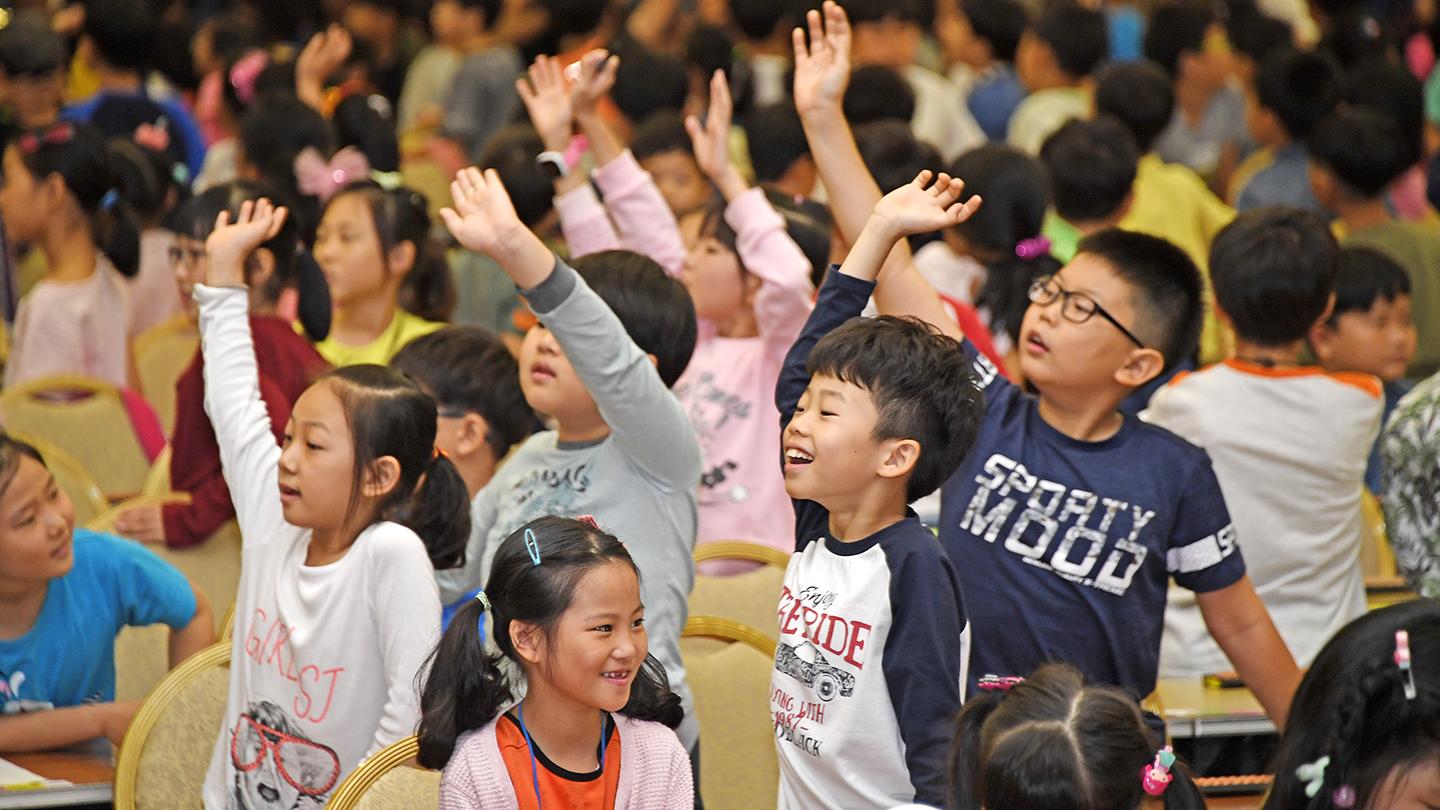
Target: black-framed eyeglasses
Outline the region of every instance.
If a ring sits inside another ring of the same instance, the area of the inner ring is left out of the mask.
[[[1086,294],[1068,291],[1062,288],[1052,275],[1046,275],[1036,279],[1031,284],[1028,295],[1030,301],[1041,306],[1048,306],[1058,298],[1062,299],[1061,316],[1072,323],[1084,323],[1097,313],[1111,323],[1123,334],[1140,348],[1146,348],[1145,344],[1101,306]]]

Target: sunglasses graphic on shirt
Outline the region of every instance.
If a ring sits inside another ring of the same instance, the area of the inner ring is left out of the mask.
[[[232,761],[236,768],[244,772],[253,771],[262,765],[267,754],[273,754],[280,775],[295,789],[306,795],[319,796],[330,790],[339,778],[340,766],[337,755],[329,747],[293,736],[261,724],[246,715],[241,715],[232,738],[231,753]]]

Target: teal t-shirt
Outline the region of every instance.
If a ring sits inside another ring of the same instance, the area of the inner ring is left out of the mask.
[[[73,530],[73,568],[64,576],[51,581],[36,624],[22,638],[0,641],[0,712],[7,714],[115,700],[114,639],[122,627],[162,623],[181,630],[193,620],[197,607],[194,592],[183,574],[137,542],[83,529]]]

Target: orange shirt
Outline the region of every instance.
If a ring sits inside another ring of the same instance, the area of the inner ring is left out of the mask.
[[[621,762],[620,740],[612,719],[607,713],[604,733],[606,741],[603,772],[597,771],[582,774],[568,771],[552,763],[538,747],[533,750],[536,769],[532,770],[531,752],[524,735],[514,717],[507,712],[496,726],[497,743],[516,793],[520,810],[571,810],[614,810]],[[538,774],[540,802],[536,801],[535,778]]]

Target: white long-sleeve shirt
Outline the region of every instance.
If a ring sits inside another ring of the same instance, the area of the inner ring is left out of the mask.
[[[321,806],[337,785],[366,756],[414,732],[418,717],[417,673],[439,637],[440,604],[432,567],[422,541],[408,528],[386,521],[365,528],[341,560],[322,566],[304,565],[311,532],[284,521],[276,477],[280,454],[259,389],[244,288],[197,287],[205,374],[205,407],[215,427],[222,463],[245,540],[236,606],[226,718],[214,750],[203,793],[206,808]]]

